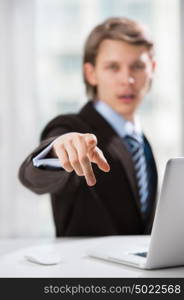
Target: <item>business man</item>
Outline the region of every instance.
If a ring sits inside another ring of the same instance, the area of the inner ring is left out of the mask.
[[[23,184],[33,191],[39,194],[50,193],[56,230],[56,236],[83,236],[143,234],[150,232],[153,220],[157,186],[157,174],[155,162],[150,145],[143,133],[135,115],[137,109],[150,88],[155,67],[153,44],[146,29],[140,23],[124,18],[110,18],[93,29],[88,38],[85,45],[83,63],[83,73],[89,101],[77,114],[60,115],[50,122],[42,132],[40,145],[29,155],[20,168],[19,177]]]

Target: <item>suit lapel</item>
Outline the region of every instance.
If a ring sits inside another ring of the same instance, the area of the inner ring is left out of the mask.
[[[114,136],[111,141],[111,142],[108,147],[108,149],[110,153],[114,153],[119,160],[123,167],[125,171],[135,199],[138,207],[140,208],[140,204],[139,199],[137,185],[135,174],[134,167],[131,156],[127,149],[125,144],[124,143],[122,138],[118,136]]]
[[[89,124],[92,131],[98,133],[98,144],[105,146],[108,152],[117,157],[122,165],[127,175],[128,180],[135,199],[137,205],[140,210],[140,205],[137,186],[135,174],[134,167],[131,156],[124,143],[122,138],[118,135],[106,120],[93,108],[93,104],[89,101],[83,108],[80,112],[79,115],[83,120]]]

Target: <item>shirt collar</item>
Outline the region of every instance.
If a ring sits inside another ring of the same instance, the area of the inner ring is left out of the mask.
[[[94,107],[98,112],[101,116],[103,116],[106,121],[110,124],[117,133],[117,134],[123,138],[127,135],[129,135],[135,138],[140,142],[142,142],[143,141],[141,125],[137,116],[135,117],[133,122],[126,120],[123,116],[119,114],[115,111],[108,105],[105,102],[98,100],[94,102]]]

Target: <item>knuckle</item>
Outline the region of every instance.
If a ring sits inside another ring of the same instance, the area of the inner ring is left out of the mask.
[[[62,135],[57,138],[56,139],[54,143],[54,144],[58,144],[58,145],[62,143],[65,139],[65,135],[66,134]]]
[[[73,158],[75,159],[71,159],[70,161],[72,165],[77,165],[79,162],[77,158]]]
[[[70,144],[72,143],[73,139],[71,136],[67,138],[67,143]]]
[[[79,133],[75,132],[73,132],[69,134],[67,138],[68,138],[68,142],[69,140],[70,142],[74,140],[73,139],[77,138],[79,135]]]
[[[83,134],[79,134],[77,137],[77,139],[81,142],[85,141],[85,138]]]
[[[53,145],[53,148],[58,151],[58,150],[62,150],[63,148],[63,142],[60,140],[56,141]]]
[[[90,136],[90,139],[96,140],[94,141],[97,142],[97,138],[94,134],[90,134],[89,138]]]
[[[79,157],[79,161],[82,163],[87,163],[88,162],[88,158],[87,155],[82,155]]]
[[[63,167],[67,169],[71,169],[70,163],[67,161],[63,161],[62,163]]]
[[[81,146],[83,150],[86,151],[86,139],[84,134],[82,135],[77,136],[76,141],[77,139],[78,144],[76,145],[81,148]]]

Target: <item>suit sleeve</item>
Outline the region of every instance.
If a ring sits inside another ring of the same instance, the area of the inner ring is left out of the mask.
[[[42,167],[38,168],[33,165],[33,158],[52,142],[56,138],[61,135],[71,131],[73,131],[69,128],[65,128],[61,126],[53,126],[53,122],[50,122],[47,126],[43,132],[41,136],[41,142],[39,146],[28,156],[22,164],[19,170],[19,178],[23,185],[30,189],[32,191],[38,194],[49,193],[54,193],[58,191],[63,189],[68,181],[70,176],[72,176],[72,173],[69,173],[62,169],[49,169]]]

